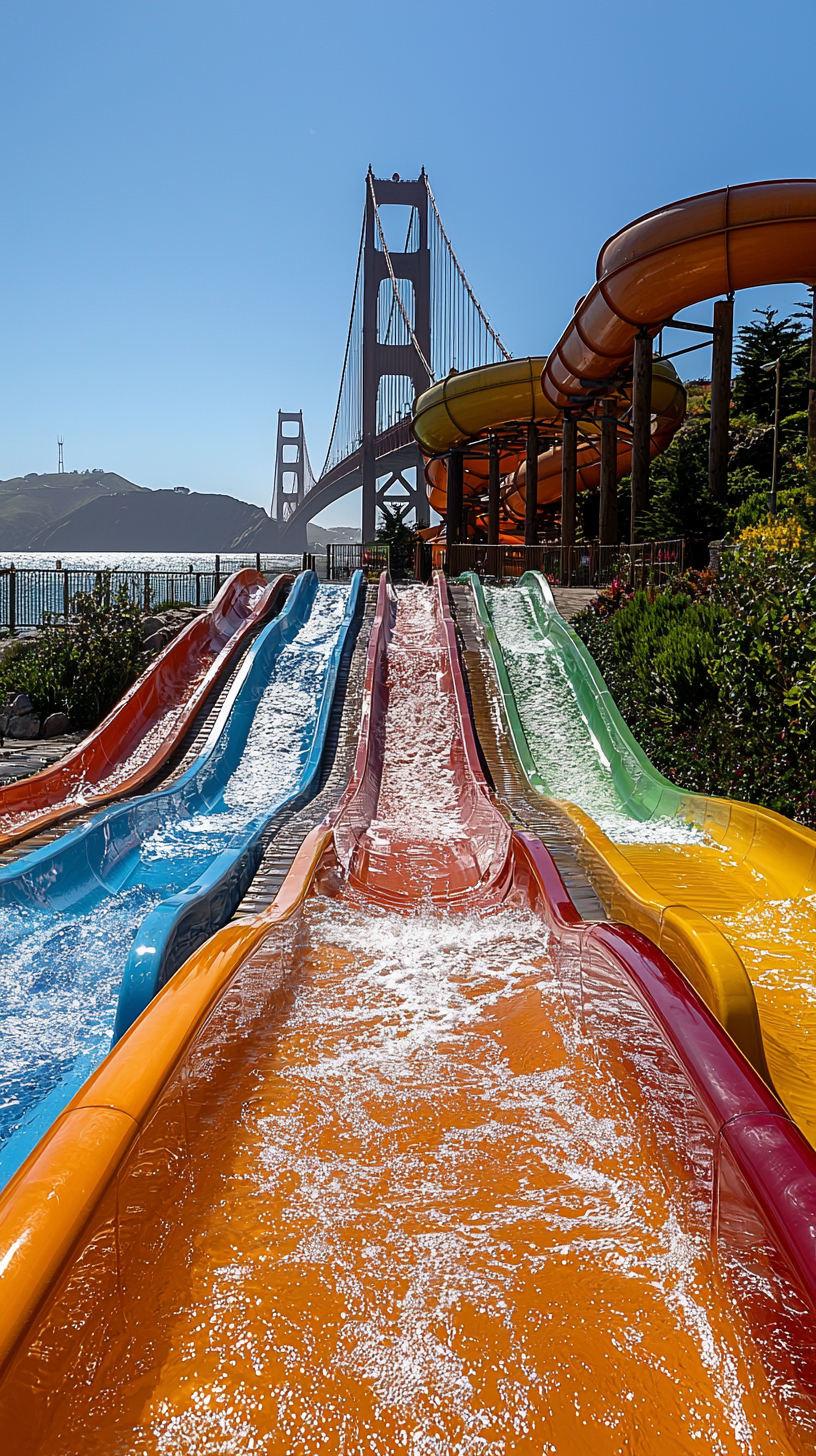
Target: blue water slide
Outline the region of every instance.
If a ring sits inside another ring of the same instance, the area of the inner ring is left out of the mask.
[[[363,572],[355,572],[344,619],[332,649],[311,744],[297,786],[286,798],[248,823],[242,835],[212,861],[192,885],[157,906],[142,923],[128,959],[121,986],[113,1039],[116,1043],[157,992],[200,944],[230,919],[255,874],[275,819],[307,803],[315,790],[328,728],[340,665],[352,625],[361,612],[365,593]]]
[[[249,651],[202,753],[174,786],[110,808],[54,843],[0,870],[0,1000],[7,1003],[0,1017],[0,1186],[8,1178],[108,1049],[115,1017],[117,1036],[190,952],[230,916],[253,875],[276,816],[314,792],[342,654],[364,603],[364,577],[356,572],[349,588],[319,585],[313,572],[298,577],[283,612],[262,632]]]

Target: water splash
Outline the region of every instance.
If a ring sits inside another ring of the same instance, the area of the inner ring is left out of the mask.
[[[589,814],[612,841],[621,844],[688,844],[705,842],[704,832],[672,815],[639,821],[617,792],[609,763],[581,711],[558,646],[539,634],[529,588],[485,587],[485,596],[501,647],[531,755],[551,795],[575,803]],[[641,771],[633,757],[627,764],[624,747],[624,763],[635,783]]]

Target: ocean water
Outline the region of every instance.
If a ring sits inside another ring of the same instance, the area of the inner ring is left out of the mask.
[[[60,569],[77,570],[145,571],[158,572],[212,572],[215,568],[215,555],[211,553],[157,552],[76,552],[66,551],[59,554],[48,552],[0,551],[0,567],[16,566],[18,570],[55,570],[59,561]],[[300,564],[300,555],[261,553],[261,569],[266,572],[283,571]],[[226,553],[221,556],[221,571],[236,569],[242,565],[255,567],[256,552],[250,551],[242,554],[237,552]]]

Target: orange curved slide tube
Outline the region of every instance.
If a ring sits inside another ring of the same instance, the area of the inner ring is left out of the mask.
[[[678,201],[635,220],[605,243],[598,257],[596,282],[578,306],[573,318],[548,359],[542,373],[542,390],[557,408],[607,394],[631,359],[636,335],[643,328],[653,336],[676,312],[714,296],[761,285],[798,282],[816,284],[816,179],[768,181],[724,188]]]
[[[106,718],[78,747],[48,769],[0,789],[0,850],[85,808],[98,806],[135,791],[150,780],[168,759],[214,686],[228,666],[246,636],[280,605],[282,594],[292,577],[283,575],[268,585],[264,576],[248,567],[234,574],[224,584],[206,612],[197,617],[157,657]]]

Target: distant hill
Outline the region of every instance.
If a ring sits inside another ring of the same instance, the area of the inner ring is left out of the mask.
[[[216,552],[234,549],[274,550],[275,530],[267,515],[261,508],[225,495],[148,490],[100,496],[73,509],[32,536],[26,549],[34,551],[183,551]]]
[[[124,493],[151,494],[114,472],[97,471],[81,474],[77,472],[39,475],[34,473],[0,482],[0,547],[5,550],[21,550],[38,549],[30,544],[34,536],[48,526],[101,497]]]
[[[4,551],[45,551],[58,554],[62,551],[255,551],[274,552],[277,548],[277,528],[263,509],[227,495],[176,490],[153,490],[138,486],[116,473],[98,472],[33,475],[0,481],[0,548]],[[308,523],[307,534],[311,549],[333,542],[359,540],[359,530],[341,527],[326,528]]]

